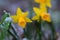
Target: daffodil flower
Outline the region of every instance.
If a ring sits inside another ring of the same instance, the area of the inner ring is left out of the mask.
[[[11,18],[12,18],[14,23],[19,23],[17,24],[23,28],[25,28],[27,22],[32,22],[28,17],[27,19],[28,13],[29,12],[24,12],[24,14],[18,6],[16,13],[16,15],[12,15]]]
[[[46,21],[51,22],[50,18],[50,14],[45,11],[43,10],[45,9],[42,10],[38,8],[34,7],[33,9],[36,15],[31,19],[33,20],[35,20],[39,21],[40,20],[40,16],[42,20]]]
[[[34,1],[41,4],[39,5],[45,5],[45,8],[47,6],[51,8],[51,0],[36,0]]]

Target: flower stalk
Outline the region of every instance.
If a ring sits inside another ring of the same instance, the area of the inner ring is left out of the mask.
[[[52,40],[56,40],[56,32],[54,28],[54,24],[53,26],[52,22],[50,22],[49,25],[51,29],[52,33]]]
[[[41,24],[41,16],[39,22],[36,21],[35,24],[37,27],[37,29],[36,30],[39,36],[39,39],[37,40],[42,40],[42,35]]]

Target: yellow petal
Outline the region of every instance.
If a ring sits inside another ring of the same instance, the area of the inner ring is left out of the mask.
[[[26,17],[28,16],[28,12],[24,12],[23,16]]]
[[[14,23],[18,22],[18,19],[16,15],[10,17],[12,18]]]
[[[45,21],[50,22],[51,22],[51,19],[49,19]]]
[[[26,18],[26,22],[33,22],[28,18]]]
[[[40,21],[40,17],[39,19],[40,15],[39,17],[37,16],[35,16],[31,19],[33,20],[37,20],[38,23]]]
[[[40,12],[47,12],[46,4],[41,4],[40,7]]]
[[[35,16],[31,19],[34,20],[38,20],[39,19],[38,16]]]
[[[50,9],[52,7],[51,4],[51,0],[47,0],[47,5]]]
[[[34,7],[33,9],[37,16],[38,14],[39,16],[40,11],[39,8]]]
[[[35,2],[40,3],[45,3],[47,1],[45,0],[35,0]]]
[[[22,15],[22,12],[20,8],[18,6],[16,13],[18,15]]]

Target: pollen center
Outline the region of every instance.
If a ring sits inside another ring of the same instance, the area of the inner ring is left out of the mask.
[[[20,23],[21,25],[25,25],[23,24],[26,22],[22,21]]]
[[[43,18],[47,18],[48,16],[49,15],[44,15]]]

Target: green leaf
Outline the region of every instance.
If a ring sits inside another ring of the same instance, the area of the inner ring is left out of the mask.
[[[7,18],[5,17],[9,17],[9,15],[6,11],[5,13],[2,17],[1,23],[0,24],[4,23],[2,22]]]

